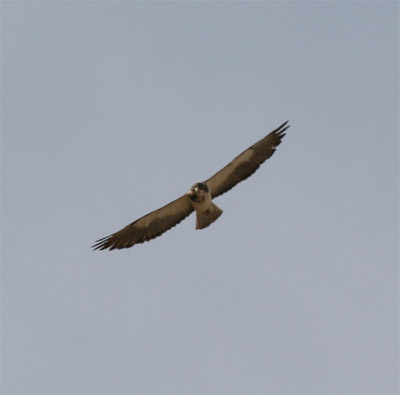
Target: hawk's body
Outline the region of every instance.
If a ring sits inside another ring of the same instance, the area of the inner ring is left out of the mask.
[[[221,215],[223,211],[217,206],[212,202],[211,195],[206,184],[204,183],[196,183],[187,194],[189,196],[190,202],[193,208],[196,212],[196,229],[202,229],[208,226],[213,222]]]
[[[196,229],[202,229],[208,226],[222,214],[222,210],[213,203],[212,199],[219,196],[228,191],[238,183],[252,175],[262,163],[272,156],[284,136],[288,126],[286,122],[243,152],[227,165],[213,176],[204,182],[195,184],[188,192],[179,198],[163,207],[148,214],[115,233],[97,241],[93,249],[117,249],[128,248],[136,244],[145,242],[155,238],[176,225],[196,210]]]

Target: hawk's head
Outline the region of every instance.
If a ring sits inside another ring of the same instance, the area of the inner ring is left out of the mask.
[[[191,188],[186,194],[190,199],[196,202],[200,202],[204,200],[205,198],[209,193],[208,186],[204,183],[199,182],[199,183],[194,184]]]

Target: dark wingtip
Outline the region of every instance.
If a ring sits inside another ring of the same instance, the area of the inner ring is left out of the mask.
[[[287,124],[290,121],[286,121],[272,132],[279,136],[281,138],[282,138],[286,135],[285,131],[291,126]]]
[[[111,242],[110,244],[109,240],[111,236],[106,236],[108,237],[105,237],[95,241],[95,244],[92,246],[90,247],[94,250],[92,251],[99,250],[103,250],[112,247]]]

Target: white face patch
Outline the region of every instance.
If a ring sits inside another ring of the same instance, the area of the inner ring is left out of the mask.
[[[210,192],[197,188],[197,193],[194,199],[190,199],[190,202],[192,206],[196,211],[201,212],[208,210],[211,206],[212,205]],[[194,191],[196,188],[193,188]]]

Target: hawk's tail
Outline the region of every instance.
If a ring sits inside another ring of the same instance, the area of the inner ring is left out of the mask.
[[[202,229],[207,227],[217,219],[219,218],[223,211],[217,206],[213,203],[211,208],[208,212],[203,215],[197,212],[196,215],[196,229]]]

